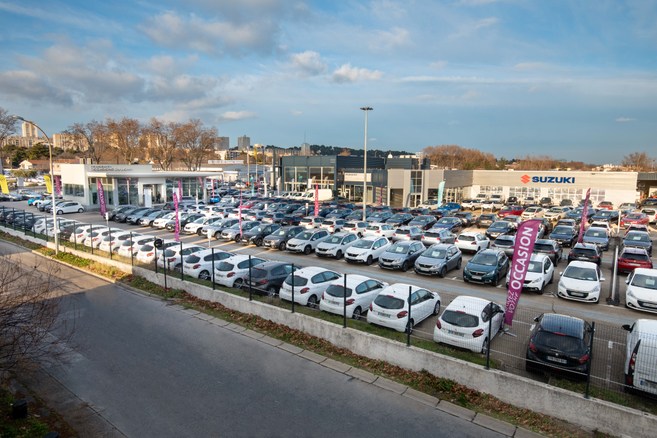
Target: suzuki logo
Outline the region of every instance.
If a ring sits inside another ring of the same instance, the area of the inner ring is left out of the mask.
[[[523,175],[522,175],[520,179],[523,184],[527,184],[531,179],[527,174]]]

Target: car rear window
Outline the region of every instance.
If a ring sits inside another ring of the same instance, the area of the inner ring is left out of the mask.
[[[475,240],[474,236],[466,235],[460,235],[458,238],[458,240],[463,241],[469,241],[467,242],[473,241]]]
[[[548,348],[568,354],[576,354],[584,350],[582,340],[575,337],[545,331],[541,331],[536,334],[534,341],[535,343]]]
[[[572,254],[576,256],[595,257],[597,256],[597,252],[593,249],[589,248],[574,248],[571,252]]]
[[[263,278],[267,276],[267,270],[253,267],[251,270],[251,277],[254,278]]]
[[[185,261],[188,263],[197,263],[200,261],[200,257],[196,255],[189,255]]]
[[[339,297],[341,298],[345,297],[344,288],[342,285],[331,285],[327,288],[326,293],[334,297]],[[351,287],[346,289],[347,293],[346,296],[348,297],[352,295],[352,291]]]
[[[398,309],[402,309],[404,306],[404,301],[396,297],[388,295],[378,295],[374,301],[377,305],[385,309],[392,309],[390,310]]]
[[[650,260],[650,257],[645,253],[644,253],[623,252],[620,256],[620,258],[627,260],[631,260],[644,261]]]
[[[408,229],[397,229],[395,232],[395,234],[402,235],[408,235],[410,234],[410,230]]]
[[[535,243],[534,250],[537,251],[553,251],[554,249],[554,247],[553,246],[549,244],[539,243]]]
[[[218,271],[226,272],[230,271],[234,268],[234,264],[224,261],[222,261],[217,265],[215,269]]]
[[[295,288],[297,286],[304,286],[308,283],[308,279],[297,275],[291,276],[291,275],[286,278],[285,283],[291,286],[294,284]],[[294,283],[293,283],[292,278],[294,278]]]
[[[479,319],[477,316],[465,313],[461,311],[445,310],[441,318],[446,322],[455,326],[462,327],[475,327],[479,325]]]

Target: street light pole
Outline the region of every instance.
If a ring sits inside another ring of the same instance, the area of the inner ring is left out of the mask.
[[[53,218],[53,223],[55,250],[55,254],[58,255],[59,240],[56,211],[55,204],[56,200],[55,193],[55,182],[53,166],[53,146],[51,141],[47,134],[42,130],[40,126],[35,123],[20,116],[16,116],[16,120],[17,119],[30,124],[34,126],[45,136],[48,143],[49,151],[49,164],[51,180],[51,203]]]
[[[364,142],[364,150],[363,183],[363,214],[362,218],[364,222],[366,219],[366,205],[367,183],[367,151],[368,129],[368,112],[374,109],[371,107],[361,107],[360,109],[365,112],[365,119]]]

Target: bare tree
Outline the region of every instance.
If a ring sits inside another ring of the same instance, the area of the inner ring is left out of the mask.
[[[477,169],[495,169],[497,165],[495,157],[491,154],[474,149],[469,149],[454,145],[443,145],[439,146],[432,146],[425,148],[423,152],[430,160],[432,164],[441,167],[452,169],[464,169],[468,170]]]
[[[112,141],[112,145],[117,148],[117,165],[120,159],[127,163],[131,164],[142,155],[142,147],[141,143],[142,127],[138,120],[125,117],[118,122],[112,119],[108,119],[106,123],[109,135]]]
[[[179,142],[182,149],[180,158],[190,171],[199,169],[207,158],[212,154],[216,143],[217,136],[217,132],[215,128],[204,128],[199,120],[193,120],[180,126],[175,135],[179,138]]]
[[[12,115],[4,108],[0,107],[0,171],[2,171],[5,156],[4,152],[5,142],[8,137],[16,133],[16,117]]]
[[[85,124],[79,123],[75,123],[69,127],[68,132],[73,135],[83,138],[87,145],[86,155],[91,159],[92,164],[99,164],[110,147],[109,140],[109,134],[106,125],[100,122],[94,120]]]
[[[63,350],[56,347],[67,342],[73,332],[73,327],[66,327],[66,323],[59,319],[61,303],[57,274],[60,266],[53,262],[42,262],[38,259],[28,263],[29,258],[13,255],[0,255],[0,370],[8,370],[23,361],[60,359]],[[57,336],[52,335],[57,331]]]
[[[624,157],[622,161],[622,165],[627,167],[631,170],[636,171],[650,171],[653,169],[655,161],[651,158],[644,152],[636,152],[628,154]]]
[[[149,137],[147,146],[150,157],[159,164],[162,170],[170,170],[172,164],[179,148],[179,143],[180,139],[177,133],[180,129],[182,124],[173,122],[166,123],[155,118],[152,118],[148,126],[145,130]]]

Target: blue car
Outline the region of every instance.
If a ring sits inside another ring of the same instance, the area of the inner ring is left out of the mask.
[[[594,244],[604,251],[608,250],[610,241],[609,235],[606,229],[594,227],[589,227],[585,232],[583,236],[582,241],[584,243]]]

